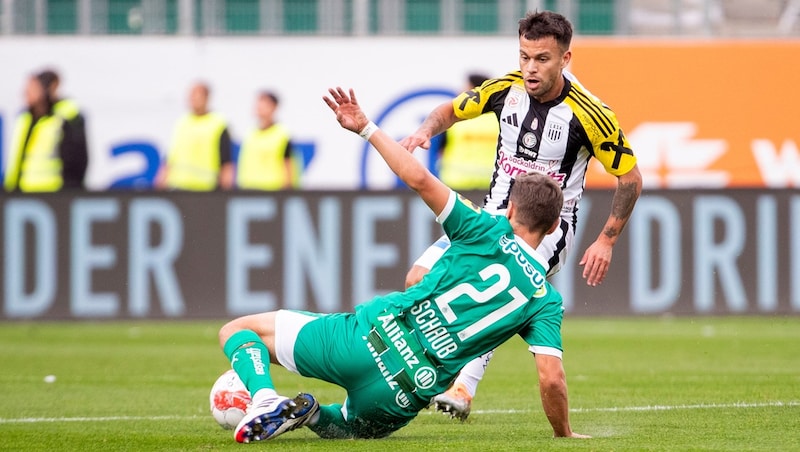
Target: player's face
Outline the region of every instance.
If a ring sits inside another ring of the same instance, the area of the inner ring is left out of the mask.
[[[569,50],[563,53],[554,37],[547,37],[535,40],[529,40],[520,36],[520,68],[524,79],[524,83],[527,93],[539,102],[545,102],[555,99],[560,93],[563,87],[563,81],[562,72],[570,60],[571,54]]]

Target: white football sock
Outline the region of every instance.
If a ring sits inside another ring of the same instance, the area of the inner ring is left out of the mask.
[[[470,395],[474,397],[477,390],[477,387],[485,372],[485,370],[493,354],[493,350],[474,359],[468,363],[463,367],[455,381],[455,383],[462,383],[470,394]]]

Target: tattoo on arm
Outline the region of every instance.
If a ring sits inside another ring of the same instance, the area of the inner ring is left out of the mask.
[[[620,183],[615,192],[612,203],[612,215],[617,218],[626,221],[630,216],[639,195],[638,188],[636,183]]]
[[[454,122],[451,111],[451,106],[448,104],[443,104],[433,110],[423,122],[419,130],[426,132],[431,138],[442,133],[450,127]]]
[[[432,116],[427,124],[427,128],[430,132],[431,137],[438,135],[441,131],[445,130],[444,122],[440,115]]]
[[[424,121],[424,125],[430,133],[431,137],[435,136],[447,129],[448,125],[443,114],[437,110],[436,110]]]
[[[618,229],[614,227],[606,227],[603,231],[603,233],[606,237],[611,238],[617,237],[620,233]]]
[[[611,216],[621,222],[621,224],[613,225],[609,225],[603,230],[603,234],[610,238],[617,237],[621,232],[622,228],[626,224],[632,213],[635,204],[638,198],[639,194],[638,184],[634,183],[620,183],[617,188],[613,197],[612,204]]]

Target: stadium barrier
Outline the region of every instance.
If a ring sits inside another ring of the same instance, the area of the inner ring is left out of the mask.
[[[0,272],[2,283],[2,320],[56,319],[223,318],[282,307],[327,312],[347,310],[377,294],[402,288],[405,272],[417,255],[442,232],[423,203],[407,190],[384,191],[319,191],[270,193],[62,193],[38,196],[0,196]],[[649,190],[644,193],[625,232],[616,247],[610,272],[605,283],[592,289],[583,282],[577,261],[603,227],[613,193],[601,190],[588,190],[581,205],[581,216],[571,260],[552,282],[563,293],[569,315],[712,314],[800,314],[800,207],[800,194],[791,190]],[[480,200],[480,193],[468,193],[470,199]]]

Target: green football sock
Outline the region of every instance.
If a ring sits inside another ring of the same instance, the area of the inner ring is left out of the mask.
[[[241,330],[231,336],[224,346],[224,353],[231,362],[232,367],[237,373],[252,396],[262,389],[275,389],[269,370],[269,353],[267,347],[258,335],[251,330]]]
[[[341,411],[342,405],[338,404],[320,405],[318,420],[314,425],[309,424],[308,427],[322,438],[331,439],[351,439],[357,437],[354,433],[343,417]]]

